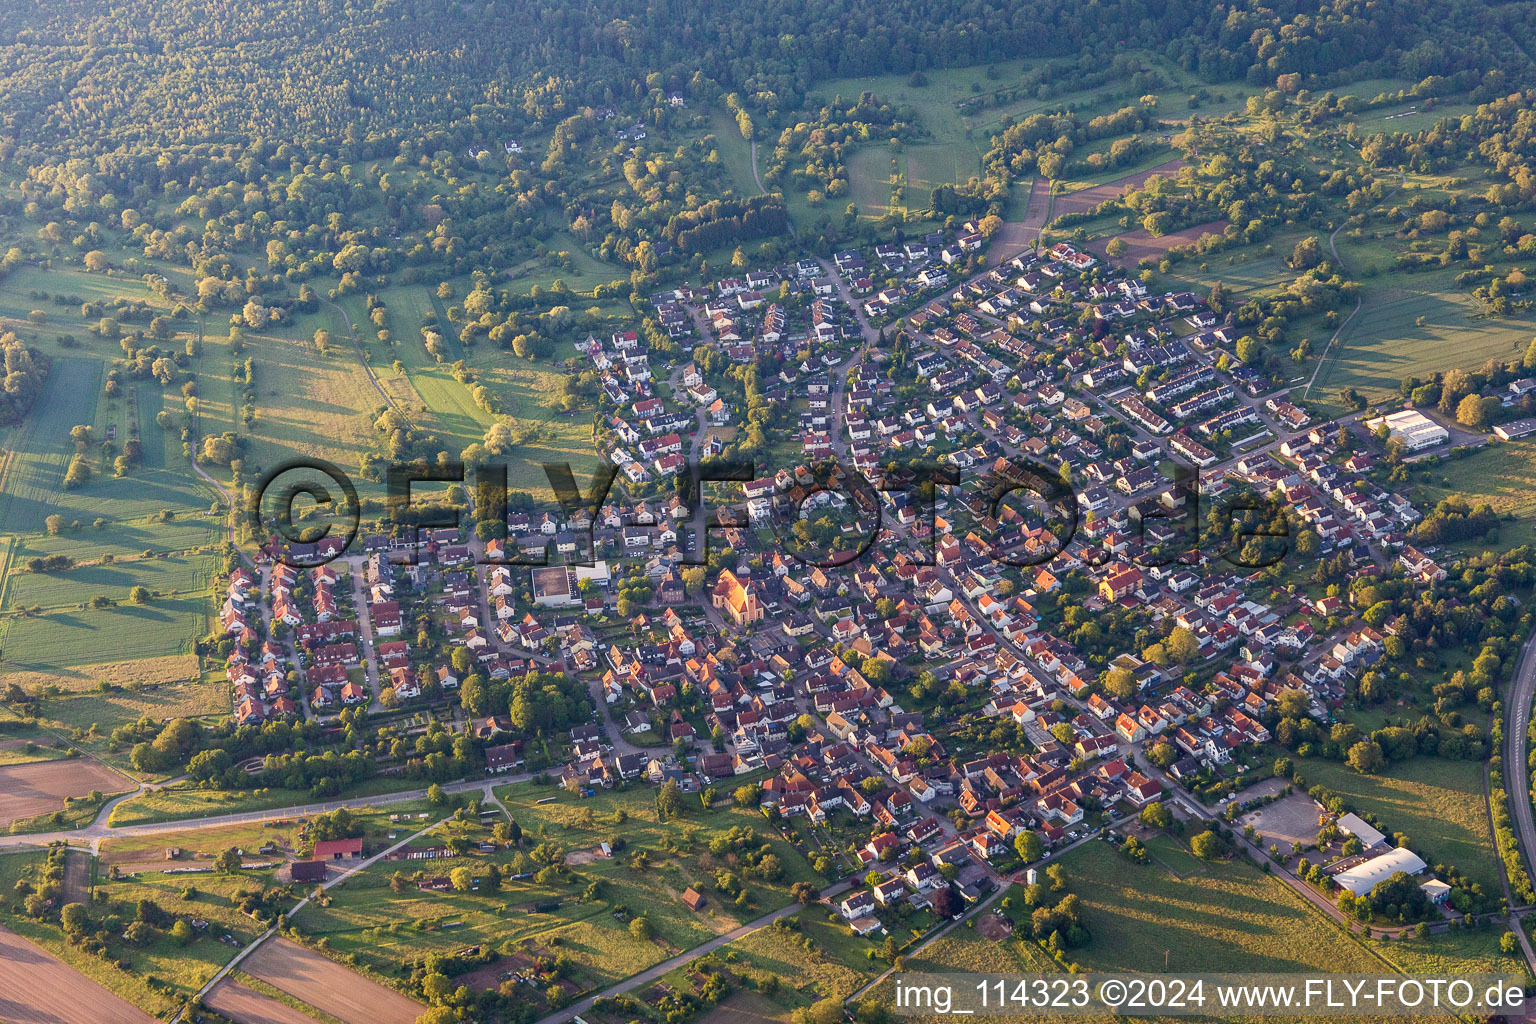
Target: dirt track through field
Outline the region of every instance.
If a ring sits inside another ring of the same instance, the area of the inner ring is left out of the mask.
[[[75,758],[0,767],[0,827],[14,821],[62,809],[66,796],[83,797],[95,789],[105,793],[119,792],[133,788],[124,777],[95,762],[81,758]]]
[[[14,1024],[159,1024],[154,1018],[114,995],[39,947],[8,930],[0,928],[0,1021]]]
[[[91,854],[85,849],[70,849],[66,855],[63,888],[63,898],[65,902],[86,902],[89,896],[91,864]]]
[[[320,1024],[314,1018],[238,982],[226,978],[211,990],[204,1000],[205,1005],[239,1024]]]
[[[348,1024],[413,1024],[425,1009],[423,1005],[289,940],[276,938],[262,945],[240,965],[245,972]]]

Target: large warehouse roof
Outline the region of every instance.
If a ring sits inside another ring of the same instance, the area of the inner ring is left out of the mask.
[[[1425,869],[1426,863],[1408,848],[1399,847],[1366,861],[1335,876],[1334,881],[1357,896],[1366,894],[1378,884],[1400,871],[1413,875]]]

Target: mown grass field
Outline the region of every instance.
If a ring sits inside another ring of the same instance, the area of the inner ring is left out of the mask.
[[[1499,868],[1495,857],[1483,792],[1482,763],[1421,757],[1389,766],[1384,775],[1359,775],[1337,761],[1307,760],[1298,767],[1309,786],[1320,784],[1341,795],[1357,810],[1376,813],[1385,823],[1388,834],[1401,831],[1409,837],[1411,847],[1429,864],[1451,863],[1490,894],[1500,892]]]
[[[68,502],[62,485],[65,469],[74,451],[68,432],[77,424],[94,424],[103,371],[100,359],[79,357],[56,357],[31,415],[18,426],[13,428],[6,447],[16,453],[7,467],[4,492],[0,492],[0,520],[8,529],[42,533],[50,514],[75,515],[77,498],[70,494]]]
[[[1465,498],[1476,505],[1487,501],[1497,512],[1516,516],[1516,522],[1499,525],[1497,547],[1506,548],[1536,542],[1536,441],[1523,439],[1514,441],[1491,443],[1467,455],[1442,462],[1429,471],[1428,481],[1415,484],[1416,496],[1431,506],[1452,495]],[[1489,546],[1479,540],[1470,546],[1478,549]]]
[[[1016,122],[1034,114],[1070,107],[1086,120],[1139,101],[1126,81],[1114,81],[1094,89],[1060,92],[1045,97],[1026,95],[994,105],[987,99],[1014,86],[1022,74],[1046,61],[1032,58],[975,67],[929,70],[926,85],[914,85],[908,75],[896,74],[834,80],[819,84],[815,93],[827,101],[838,95],[850,102],[867,89],[879,99],[909,109],[928,134],[897,157],[897,171],[905,176],[907,189],[900,209],[918,211],[926,208],[932,187],[945,182],[961,183],[980,173],[982,156],[1008,119]],[[1161,119],[1177,123],[1195,114],[1211,119],[1241,109],[1254,88],[1229,82],[1210,87],[1214,95],[1192,110],[1188,96],[1206,84],[1162,56],[1145,55],[1144,63],[1162,75],[1165,85],[1154,91]],[[852,197],[864,216],[880,217],[889,211],[891,156],[881,140],[856,149],[847,160]],[[1172,154],[1158,142],[1164,130],[1143,133],[1151,148],[1145,157],[1135,163],[1089,175],[1078,168],[1071,176],[1092,184],[1113,179],[1162,162]],[[1078,160],[1095,149],[1107,149],[1114,140],[1103,139],[1073,155]],[[962,104],[983,100],[980,109],[961,114]],[[1026,185],[1020,185],[1014,198],[1028,191]]]
[[[164,595],[208,594],[214,559],[207,553],[181,553],[168,557],[117,559],[108,564],[98,562],[55,572],[35,573],[27,571],[17,572],[7,587],[8,607],[14,608],[34,606],[46,609],[81,604],[96,596],[105,596],[125,602],[133,586],[144,586],[153,593]]]
[[[1062,858],[1068,873],[1068,891],[1081,897],[1091,941],[1066,953],[1087,971],[1163,974],[1165,950],[1171,974],[1231,972],[1292,974],[1299,977],[1351,973],[1379,975],[1393,972],[1448,975],[1470,971],[1521,971],[1498,951],[1498,929],[1370,945],[1346,935],[1282,883],[1240,863],[1211,865],[1206,874],[1178,881],[1157,865],[1134,866],[1103,843],[1089,843]],[[1003,943],[983,940],[975,930],[961,926],[907,960],[908,973],[967,973],[1050,974],[1062,971],[1021,929]],[[1010,916],[1028,923],[1020,888],[1007,893]],[[1256,1020],[1217,1011],[1202,1018],[1227,1021]],[[1005,1021],[1019,1018],[977,1015],[973,1021]],[[1140,1020],[1187,1021],[1188,1017],[1136,1017]],[[892,987],[886,981],[875,992],[889,999]],[[1359,1018],[1320,1016],[1308,1019],[1341,1021]],[[1120,1018],[1102,1016],[1087,1019],[1106,1021]]]
[[[711,111],[710,122],[712,131],[715,137],[715,148],[728,175],[730,182],[742,196],[751,196],[759,193],[753,173],[750,143],[742,137],[735,120],[723,109]]]
[[[381,294],[391,317],[393,343],[384,354],[382,364],[378,355],[374,359],[375,371],[384,379],[402,379],[416,397],[414,403],[404,411],[417,425],[438,435],[443,448],[455,456],[470,444],[481,441],[486,431],[495,421],[495,417],[475,405],[466,386],[454,379],[446,363],[440,364],[425,349],[419,326],[422,315],[434,309],[426,287],[394,289]],[[458,350],[453,324],[444,322],[444,336]],[[348,307],[355,323],[359,322],[362,306],[357,302],[355,313]],[[397,373],[391,364],[397,359],[403,369]],[[375,341],[373,345],[382,350],[383,346]],[[489,344],[481,338],[480,345]]]
[[[351,471],[372,442],[373,411],[384,403],[344,338],[335,338],[328,354],[322,357],[310,340],[317,328],[332,326],[325,306],[313,316],[299,317],[294,323],[260,331],[246,331],[243,351],[236,356],[225,339],[205,346],[204,374],[213,376],[205,385],[216,415],[237,419],[236,393],[229,374],[234,359],[254,359],[257,416],[249,431],[250,447],[247,457],[247,474],[255,475],[285,461],[315,455]],[[224,393],[232,413],[224,408]]]
[[[262,811],[321,802],[308,791],[270,788],[231,791],[205,790],[181,784],[141,794],[115,807],[109,823],[116,826],[175,821],[186,819]],[[421,788],[416,781],[393,778],[373,778],[344,791],[333,798],[339,800],[375,796]]]
[[[1335,240],[1342,262],[1363,285],[1361,309],[1342,331],[1317,382],[1317,390],[1330,393],[1351,385],[1370,395],[1397,391],[1401,379],[1410,375],[1424,377],[1456,367],[1473,368],[1492,358],[1506,360],[1519,356],[1536,332],[1536,316],[1486,317],[1472,294],[1453,280],[1461,268],[1407,271],[1395,268],[1396,257],[1408,244],[1396,238],[1341,231]],[[1435,206],[1444,202],[1439,183],[1428,181],[1411,181],[1408,189],[1394,192],[1393,200],[1412,194]]]
[[[1369,396],[1395,393],[1402,378],[1409,376],[1424,377],[1456,367],[1473,368],[1494,357],[1505,361],[1518,355],[1536,331],[1536,320],[1524,317],[1476,320],[1477,308],[1471,297],[1450,289],[1410,290],[1415,278],[1395,278],[1401,288],[1379,283],[1369,286],[1360,312],[1344,329],[1323,372],[1318,376],[1317,387],[1329,392],[1353,386]]]
[[[1070,956],[1090,970],[1163,970],[1164,950],[1171,950],[1167,963],[1172,970],[1223,972],[1379,971],[1380,962],[1279,881],[1241,863],[1208,865],[1206,872],[1177,879],[1156,865],[1135,867],[1105,844],[1089,843],[1061,859],[1069,875],[1069,891],[1079,894],[1086,907],[1086,926],[1094,938],[1087,946],[1071,951]]]
[[[439,363],[425,351],[419,330],[423,316],[436,312],[434,299],[425,286],[389,289],[382,293],[394,342],[387,346],[375,340],[373,328],[362,316],[362,302],[343,299],[383,385],[414,423],[438,437],[441,449],[455,456],[471,444],[481,442],[490,426],[502,420],[525,434],[524,442],[504,459],[509,468],[509,485],[553,506],[553,494],[540,465],[546,462],[569,462],[580,481],[585,481],[598,462],[591,443],[591,420],[585,412],[562,413],[547,403],[560,389],[564,373],[547,361],[528,361],[499,349],[482,338],[462,355],[476,378],[496,395],[503,415],[494,415],[474,404],[469,387],[454,378],[448,363]]]
[[[858,148],[847,159],[850,187],[850,196],[862,216],[880,218],[892,211],[892,175],[903,176],[907,173],[906,153],[896,152],[885,146],[866,145]],[[925,192],[922,196],[904,196],[901,204],[895,208],[899,212],[905,212],[908,198],[922,207],[928,198]]]
[[[1205,869],[1203,863],[1193,856],[1181,842],[1169,834],[1161,833],[1148,839],[1146,845],[1152,855],[1171,871],[1182,877],[1199,873]]]
[[[152,294],[142,279],[125,273],[89,273],[79,266],[59,264],[51,267],[22,266],[9,276],[0,292],[0,317],[23,325],[31,309],[43,309],[48,315],[47,330],[59,327],[72,329],[83,323],[78,303],[65,306],[31,297],[33,292],[44,292],[54,295],[78,296],[81,301],[109,301],[118,297],[125,297],[164,308],[164,303]]]
[[[115,607],[99,609],[59,608],[36,615],[11,617],[4,637],[5,671],[34,671],[96,663],[128,661],[191,653],[194,640],[207,632],[209,598],[203,593],[155,599],[143,606],[124,602]]]
[[[25,268],[0,288],[0,315],[13,316],[34,305],[45,310],[49,321],[42,327],[22,327],[52,357],[52,366],[32,414],[0,441],[8,452],[0,468],[0,520],[12,535],[1,606],[7,614],[0,622],[0,677],[34,683],[29,672],[59,673],[52,681],[69,689],[97,673],[77,673],[73,667],[116,662],[145,662],[133,681],[164,681],[158,659],[187,652],[194,638],[205,632],[209,607],[206,588],[212,555],[192,552],[217,540],[217,519],[205,515],[214,493],[197,480],[182,458],[178,424],[162,429],[155,417],[167,403],[162,386],[153,380],[127,381],[118,395],[103,394],[107,365],[123,355],[115,340],[94,334],[76,304],[66,307],[29,295],[29,289],[99,301],[123,296],[166,308],[135,278],[86,274],[70,269]],[[85,452],[93,475],[77,489],[64,489],[63,474],[75,450],[68,433],[76,425],[90,426],[98,443],[111,437],[119,447],[137,429],[144,455],[122,478],[114,477],[109,460],[94,443]],[[35,574],[16,568],[30,558],[53,554],[96,564],[52,574]],[[137,584],[163,595],[144,606],[126,605],[128,591]],[[94,596],[124,602],[118,608],[83,609]],[[77,340],[73,348],[58,347],[48,335],[67,332]],[[44,527],[49,516],[58,515],[63,526],[51,535]],[[170,559],[139,558],[145,552],[174,554]],[[95,710],[90,720],[112,715],[108,708]],[[19,609],[41,609],[43,614],[20,616]],[[98,563],[108,554],[119,561],[115,566]]]

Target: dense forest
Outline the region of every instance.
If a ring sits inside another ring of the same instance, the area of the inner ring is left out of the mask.
[[[22,240],[5,262],[62,260],[139,277],[192,312],[218,312],[252,330],[316,309],[323,288],[343,294],[475,275],[475,288],[447,322],[419,324],[430,346],[452,331],[465,346],[482,337],[522,355],[548,352],[552,336],[585,324],[574,308],[647,292],[660,275],[738,246],[783,238],[791,222],[781,199],[741,194],[726,175],[719,130],[757,141],[766,185],[829,207],[799,242],[823,250],[856,221],[852,204],[833,222],[850,190],[845,154],[872,139],[920,141],[926,130],[909,111],[873,95],[821,95],[817,84],[850,76],[977,65],[1022,56],[1049,57],[987,99],[1047,98],[1092,84],[1152,85],[1156,72],[1133,70],[1148,53],[1209,81],[1262,86],[1278,108],[1306,96],[1319,121],[1340,113],[1339,89],[1378,76],[1410,81],[1427,97],[1451,88],[1491,107],[1472,124],[1419,137],[1363,140],[1367,164],[1426,163],[1475,146],[1489,163],[1524,166],[1526,112],[1501,96],[1532,81],[1526,15],[1536,4],[1457,0],[1197,3],[927,0],[683,4],[674,0],[540,3],[355,0],[45,0],[0,7],[0,176],[15,187],[0,194],[0,224]],[[1067,106],[1004,122],[982,147],[982,177],[933,189],[932,212],[968,216],[997,211],[1015,181],[1076,166],[1091,173],[1141,161],[1163,114],[1134,94],[1116,110],[1081,117]],[[1300,155],[1281,170],[1271,153],[1229,152],[1194,190],[1148,189],[1125,204],[1153,232],[1225,215],[1244,239],[1278,221],[1316,213],[1286,197],[1313,183]],[[495,288],[521,262],[555,253],[577,245],[616,270],[615,279],[587,287],[580,303],[558,289],[515,297]],[[41,375],[12,347],[3,416],[13,419],[29,404]],[[1320,190],[1369,193],[1379,182],[1328,180]],[[190,289],[155,272],[170,265],[191,272]],[[1233,194],[1243,184],[1260,187],[1247,202]],[[1204,138],[1206,154],[1228,145]]]
[[[46,0],[0,8],[0,132],[78,153],[122,152],[136,143],[238,142],[265,135],[301,141],[323,138],[360,144],[375,132],[416,139],[431,149],[553,123],[585,106],[616,106],[657,86],[671,91],[705,79],[741,96],[744,107],[769,112],[797,107],[816,80],[982,63],[1019,56],[1107,55],[1126,48],[1160,49],[1208,79],[1268,84],[1283,74],[1299,74],[1326,86],[1354,78],[1391,75],[1416,80],[1470,66],[1524,73],[1531,64],[1520,42],[1529,33],[1531,3],[1425,0],[1380,4],[1356,0],[1208,3],[1191,0],[1042,0],[1024,5],[997,0],[807,3],[803,0],[769,0],[753,4],[620,0],[551,3],[310,0],[119,0]]]

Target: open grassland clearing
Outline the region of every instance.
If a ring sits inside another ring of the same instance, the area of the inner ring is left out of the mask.
[[[1429,275],[1394,276],[1394,286],[1375,282],[1366,287],[1362,307],[1341,333],[1318,380],[1317,388],[1327,392],[1352,386],[1372,397],[1396,392],[1402,378],[1409,376],[1424,377],[1453,368],[1476,368],[1492,357],[1506,361],[1519,355],[1536,331],[1536,317],[1482,318],[1473,298],[1449,285],[1437,288]],[[1429,290],[1410,290],[1416,285],[1423,285]]]
[[[221,677],[206,678],[198,672],[195,655],[186,654],[119,662],[0,673],[0,685],[19,684],[37,703],[40,723],[69,732],[77,728],[86,733],[79,745],[113,764],[127,765],[128,749],[110,750],[107,738],[113,729],[147,715],[154,720],[229,714],[230,706],[229,686]]]
[[[827,921],[827,907],[815,906],[731,942],[724,950],[737,956],[735,963],[780,978],[780,987],[773,1000],[791,1006],[829,997],[846,998],[884,969],[885,962],[870,960],[865,953],[879,944],[853,935],[844,923]]]
[[[417,423],[425,408],[422,400],[402,367],[398,369],[394,365],[408,349],[421,347],[420,318],[414,306],[403,309],[396,304],[398,300],[416,297],[418,289],[402,288],[396,291],[379,293],[386,302],[386,320],[382,328],[375,324],[369,315],[364,297],[356,294],[340,297],[322,309],[331,314],[331,351],[339,349],[355,358],[357,349],[384,395],[377,398],[377,406],[390,405]],[[390,331],[387,340],[378,337],[381,330]],[[430,311],[430,304],[421,296],[422,307]],[[356,349],[348,338],[349,322]]]
[[[1085,924],[1093,940],[1068,955],[1089,970],[1160,969],[1167,949],[1171,969],[1222,972],[1376,972],[1381,963],[1284,884],[1241,863],[1211,864],[1205,872],[1178,879],[1155,866],[1135,867],[1106,844],[1090,843],[1061,858],[1069,876],[1069,891],[1080,895],[1085,908]]]
[[[741,196],[750,196],[759,194],[752,166],[752,152],[750,143],[744,139],[734,118],[725,109],[714,109],[710,115],[710,125],[715,138],[715,149],[727,173],[729,181]]]
[[[413,883],[409,892],[398,896],[388,888],[387,876],[395,871],[425,870],[429,875],[445,874],[456,866],[485,866],[457,860],[382,863],[332,889],[333,906],[321,912],[308,905],[295,916],[294,926],[335,953],[392,980],[400,976],[402,965],[433,953],[450,955],[470,945],[489,943],[499,949],[510,942],[524,958],[545,952],[564,954],[576,968],[570,979],[579,991],[604,987],[650,967],[676,952],[664,939],[637,940],[604,902],[578,903],[568,891],[559,909],[548,913],[532,912],[530,900],[553,898],[549,888],[507,884],[500,894],[417,891]]]
[[[1204,865],[1187,850],[1182,843],[1165,833],[1160,833],[1147,839],[1145,844],[1153,856],[1174,874],[1181,877],[1199,873],[1204,870]]]
[[[741,810],[692,811],[679,821],[657,821],[652,789],[602,792],[580,801],[545,786],[518,785],[497,790],[521,828],[524,851],[553,844],[568,862],[568,877],[504,881],[499,892],[438,892],[408,883],[400,893],[389,884],[394,873],[447,877],[457,866],[480,872],[494,862],[509,876],[525,852],[501,851],[488,856],[381,862],[332,889],[330,907],[306,906],[295,918],[295,926],[384,974],[428,952],[449,952],[471,944],[527,944],[527,949],[557,949],[578,966],[580,987],[602,987],[791,902],[787,887],[796,880],[817,880],[800,856],[759,817]],[[780,864],[774,881],[754,876],[740,858],[763,844],[768,843]],[[738,826],[752,827],[758,840],[733,849],[707,849]],[[731,872],[749,900],[744,907],[716,886],[718,872]],[[690,911],[681,898],[690,886],[706,898],[702,909]],[[629,929],[634,918],[646,918],[654,935],[637,939]],[[488,828],[454,826],[467,839],[489,838]],[[446,836],[435,832],[412,843],[418,848],[444,843]],[[600,843],[618,847],[612,857],[601,857]]]
[[[75,425],[94,423],[102,371],[100,359],[56,356],[30,416],[12,430],[7,448],[15,453],[6,468],[4,492],[0,492],[0,521],[8,530],[43,532],[47,517],[55,513],[68,516],[71,512],[64,500],[63,476],[75,448],[68,435]]]
[[[44,701],[57,698],[43,691],[50,687],[56,687],[62,694],[91,693],[98,697],[110,695],[104,691],[140,688],[145,684],[195,683],[200,679],[196,656],[191,653],[157,658],[95,663],[64,669],[52,669],[44,671],[20,671],[0,673],[0,682],[18,684],[35,696],[41,695]]]
[[[275,844],[279,852],[270,856],[281,858],[281,853],[297,849],[299,825],[293,819],[278,827],[273,823],[255,822],[135,835],[117,835],[102,839],[99,844],[99,858],[104,865],[144,865],[156,870],[185,864],[168,863],[166,851],[179,850],[177,862],[210,861],[227,848],[238,848],[254,859],[262,846]],[[261,859],[270,859],[269,855],[261,855]]]
[[[102,609],[57,609],[33,616],[11,617],[5,638],[4,651],[7,670],[40,671],[104,661],[130,661],[190,653],[195,639],[207,633],[208,603],[207,595],[190,595],[157,599],[146,605],[124,603]]]
[[[175,514],[168,521],[156,511],[120,518],[107,514],[100,526],[82,516],[80,529],[67,529],[56,535],[30,533],[16,537],[13,561],[19,565],[33,557],[63,554],[78,562],[96,561],[107,555],[117,558],[139,557],[146,551],[156,554],[165,552],[182,553],[217,542],[221,523],[217,516],[208,516],[206,504],[183,514]],[[213,492],[207,490],[210,501]]]
[[[970,973],[1047,975],[1060,972],[1061,968],[1029,939],[1019,937],[1017,930],[1014,937],[1000,942],[985,938],[975,928],[960,926],[906,959],[906,972],[914,974],[943,974]],[[888,1007],[894,999],[894,982],[888,978],[872,990],[870,995]],[[972,1022],[1019,1021],[1017,1017],[989,1017],[977,1015],[966,1019]],[[1022,906],[1022,899],[1016,887],[1008,899]],[[908,1019],[936,1022],[946,1018],[916,1016]],[[1114,1018],[1087,1018],[1106,1021]]]
[[[1483,792],[1483,771],[1481,763],[1430,757],[1419,757],[1390,765],[1382,775],[1359,775],[1341,763],[1314,759],[1299,763],[1299,769],[1309,786],[1320,784],[1342,797],[1357,812],[1376,813],[1385,824],[1388,835],[1401,831],[1409,837],[1409,844],[1428,864],[1451,864],[1490,894],[1500,891],[1500,877],[1489,827],[1487,807]]]
[[[27,764],[53,760],[70,756],[68,744],[34,726],[25,725],[5,712],[0,712],[0,749],[0,766]]]
[[[1380,942],[1376,947],[1381,956],[1391,962],[1405,974],[1447,977],[1478,973],[1490,973],[1530,979],[1530,972],[1519,953],[1504,953],[1499,946],[1504,922],[1496,921],[1483,928],[1436,934],[1423,939],[1412,938],[1399,941]]]
[[[163,946],[153,944],[145,948],[148,953],[167,960],[186,955],[203,965],[221,966],[233,956],[238,947],[217,940],[227,934],[244,946],[266,930],[265,926],[241,909],[242,894],[273,882],[273,871],[243,871],[233,875],[217,873],[174,873],[167,871],[140,870],[126,873],[113,880],[102,871],[96,883],[97,892],[132,907],[144,900],[151,900],[171,915],[193,917],[209,921],[210,927],[205,935],[186,947],[179,947],[169,936],[162,937]],[[199,987],[212,975],[210,971],[201,977],[193,988]],[[248,850],[247,859],[268,860]]]
[[[169,309],[168,305],[153,294],[141,278],[122,273],[90,273],[77,266],[62,265],[47,267],[23,265],[8,277],[0,289],[0,316],[24,319],[32,309],[41,309],[48,313],[48,327],[74,327],[82,324],[79,302],[61,306],[52,300],[33,297],[34,292],[45,292],[52,296],[77,296],[81,302],[106,302],[122,297]]]
[[[739,809],[691,810],[678,821],[657,821],[654,790],[643,787],[597,794],[581,800],[548,787],[526,784],[499,788],[496,794],[522,829],[522,850],[455,858],[380,862],[332,889],[330,907],[307,906],[295,917],[295,927],[384,974],[428,952],[449,952],[467,945],[515,943],[532,955],[552,948],[572,959],[580,988],[602,987],[789,903],[788,885],[800,879],[822,884],[801,858],[761,817]],[[505,877],[529,867],[517,865],[536,852],[535,871],[555,848],[567,871],[503,883],[499,892],[418,889],[413,876],[446,877],[458,866],[480,874],[490,862],[499,864]],[[755,859],[766,842],[777,862],[772,880],[762,876],[766,862]],[[705,897],[704,907],[690,911],[681,898],[690,886]],[[474,842],[490,834],[479,825],[452,828]],[[448,836],[436,832],[415,841],[416,848],[443,844]],[[642,939],[631,932],[632,920],[644,917],[652,935]],[[389,881],[397,871],[407,876],[403,891],[395,892]],[[615,848],[611,858],[600,854],[604,842]],[[722,878],[728,874],[730,893],[721,889]],[[737,904],[735,892],[745,892],[746,903]],[[757,838],[746,842],[746,828]]]
[[[1233,301],[1242,302],[1279,290],[1295,280],[1298,274],[1285,263],[1298,241],[1310,233],[1280,233],[1261,242],[1178,262],[1173,266],[1173,277],[1202,294],[1206,293],[1218,281]],[[1118,232],[1119,228],[1103,236],[1105,241]]]
[[[1476,111],[1477,104],[1471,103],[1437,101],[1433,99],[1421,100],[1410,99],[1402,103],[1367,109],[1346,120],[1358,124],[1362,132],[1368,135],[1380,132],[1412,134],[1428,130],[1444,118],[1454,122]]]
[[[154,595],[208,595],[210,581],[215,565],[211,553],[192,552],[163,557],[114,559],[111,563],[98,562],[76,566],[67,570],[45,573],[17,572],[7,586],[7,608],[37,607],[47,609],[83,604],[97,596],[106,596],[125,602],[132,587],[144,586]]]
[[[289,323],[244,330],[241,350],[236,352],[227,336],[208,334],[198,361],[199,400],[196,432],[201,438],[231,430],[248,440],[243,455],[247,475],[253,479],[265,470],[296,459],[321,457],[354,474],[360,458],[372,443],[374,411],[385,402],[370,382],[329,306],[324,306],[314,315],[299,315]],[[236,363],[243,367],[245,359],[252,360],[254,375],[254,419],[248,427],[242,419],[243,385],[235,381]],[[320,326],[333,332],[329,353],[322,357],[311,339]],[[205,462],[205,471],[228,484],[228,467]],[[202,500],[205,509],[214,497],[210,488]],[[177,430],[187,416],[181,412],[175,419]]]
[[[320,802],[310,791],[275,788],[224,791],[201,789],[180,783],[137,795],[114,808],[110,820],[112,826],[173,822],[194,818],[259,812]],[[367,780],[341,792],[330,799],[346,800],[391,794],[420,788],[419,781],[392,777],[380,777]]]
[[[1428,481],[1416,485],[1416,496],[1431,506],[1450,496],[1463,497],[1474,505],[1486,502],[1497,512],[1514,516],[1516,522],[1499,525],[1497,542],[1477,542],[1474,547],[1496,546],[1503,549],[1536,542],[1536,441],[1524,439],[1507,442],[1495,441],[1463,456],[1441,461],[1428,471]]]
[[[583,489],[599,463],[592,444],[592,414],[579,409],[566,413],[548,403],[561,389],[564,374],[541,363],[528,362],[497,352],[492,363],[473,363],[479,381],[492,390],[500,400],[503,413],[511,420],[514,431],[522,436],[522,441],[504,460],[508,466],[509,488],[530,493],[536,501],[554,508],[554,496],[541,465],[545,463],[568,463]]]
[[[267,941],[241,964],[245,972],[349,1024],[413,1024],[424,1011],[421,1004],[286,939],[274,938]]]
[[[424,286],[393,288],[382,293],[394,342],[389,347],[371,341],[375,368],[384,387],[401,402],[401,411],[422,429],[436,435],[441,449],[455,456],[471,444],[481,442],[490,426],[505,421],[521,441],[503,460],[508,465],[509,486],[553,505],[553,495],[540,465],[546,462],[569,462],[581,481],[598,465],[591,443],[591,419],[585,412],[561,412],[549,401],[561,390],[564,374],[550,362],[523,360],[482,338],[462,355],[474,378],[494,395],[502,414],[492,414],[474,403],[470,386],[454,378],[449,362],[439,363],[426,351],[419,332],[423,317],[436,314],[453,337],[454,352],[458,352],[457,332],[436,313],[432,295]],[[563,345],[554,356],[558,359],[573,353]]]
[[[436,433],[443,448],[456,456],[464,447],[481,440],[495,417],[474,404],[468,387],[453,377],[448,362],[440,363],[425,348],[420,329],[422,315],[434,312],[427,290],[424,286],[392,290],[381,294],[390,317],[393,342],[388,353],[390,362],[375,368],[383,378],[406,379],[417,400],[402,411],[421,428]],[[445,340],[451,337],[454,350],[460,349],[453,324],[442,321],[440,327]],[[403,369],[397,374],[391,364],[397,360]],[[480,338],[478,345],[493,348],[486,339]],[[502,356],[509,360],[513,358],[509,352]]]
[[[101,392],[105,366],[101,359],[82,355],[56,356],[32,414],[20,426],[12,428],[7,446],[15,452],[7,465],[0,491],[0,521],[16,532],[43,534],[48,516],[58,514],[66,526],[77,521],[87,529],[67,531],[48,541],[61,546],[108,531],[89,528],[100,519],[111,529],[166,510],[181,518],[205,511],[214,493],[199,482],[180,457],[179,434],[171,440],[154,419],[154,412],[138,411],[144,458],[119,479],[92,444],[86,458],[93,475],[73,490],[63,487],[64,472],[76,450],[69,431],[77,425],[92,426],[97,443],[106,439],[108,425],[116,426],[115,443],[120,447],[126,439],[126,401],[121,397],[103,400]],[[145,408],[161,400],[153,396],[158,385],[150,382],[134,386]],[[168,458],[167,445],[174,445],[176,458]]]
[[[548,252],[542,256],[535,256],[509,268],[506,273],[506,285],[513,294],[528,294],[535,286],[548,290],[557,282],[563,282],[571,292],[591,294],[596,286],[621,282],[627,286],[629,270],[625,267],[608,263],[593,256],[585,244],[565,230],[556,229],[542,244]],[[751,177],[750,154],[748,150],[745,183],[742,194],[748,196],[759,194]],[[575,308],[585,308],[591,301],[573,293],[568,304]],[[732,129],[744,149],[748,146],[732,125]],[[548,222],[555,224],[558,219],[551,217]],[[457,344],[456,331],[452,343]]]
[[[893,189],[906,184],[907,164],[906,153],[883,146],[868,145],[857,148],[847,159],[850,187],[850,197],[862,216],[880,218],[892,212],[905,212],[910,198],[920,209],[927,206],[929,194],[903,194],[901,203],[892,205]]]
[[[1396,390],[1404,376],[1425,376],[1455,368],[1476,368],[1491,358],[1506,360],[1520,356],[1536,330],[1536,317],[1526,315],[1488,316],[1474,295],[1455,281],[1459,269],[1397,270],[1396,261],[1405,244],[1397,239],[1351,231],[1340,233],[1335,240],[1342,262],[1352,275],[1363,282],[1361,308],[1342,330],[1317,381],[1317,391],[1329,394],[1352,386],[1373,397]]]

